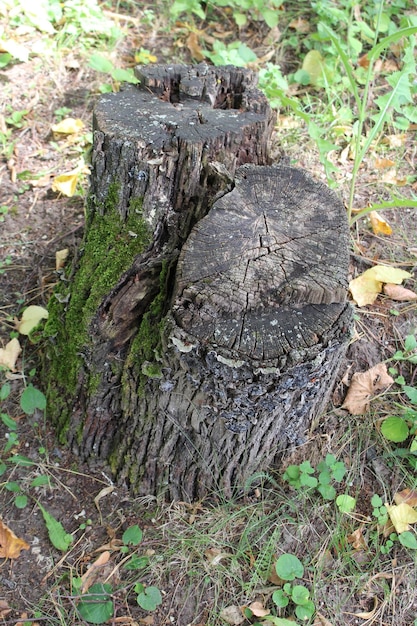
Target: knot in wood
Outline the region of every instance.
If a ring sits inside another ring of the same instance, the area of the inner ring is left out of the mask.
[[[183,247],[177,269],[174,312],[176,321],[187,333],[212,346],[219,346],[250,359],[267,361],[296,350],[305,349],[320,343],[328,344],[337,333],[338,321],[346,307],[348,260],[348,225],[343,205],[334,192],[296,168],[244,165],[237,170],[234,189],[216,201],[206,216],[197,223]]]

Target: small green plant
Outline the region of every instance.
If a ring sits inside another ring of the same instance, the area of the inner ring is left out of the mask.
[[[291,602],[294,607],[294,611],[296,616],[303,621],[308,620],[314,615],[315,609],[314,603],[311,599],[309,590],[304,585],[298,584],[293,584],[294,579],[301,579],[304,574],[304,567],[301,561],[293,554],[286,553],[280,556],[275,564],[275,569],[277,574],[282,580],[286,581],[282,589],[276,590],[273,594],[272,599],[275,605],[280,609],[285,609]]]
[[[133,84],[138,84],[139,80],[134,75],[133,69],[129,68],[128,69],[116,68],[110,60],[99,53],[95,53],[90,58],[89,63],[90,67],[99,72],[109,75],[114,83],[102,85],[99,90],[103,92],[117,91],[120,83],[123,82],[127,82]]]
[[[372,514],[376,521],[379,526],[383,526],[387,523],[388,519],[388,512],[386,507],[383,502],[382,498],[378,494],[374,494],[371,500],[371,504],[373,508]]]
[[[316,468],[312,467],[310,461],[305,461],[299,465],[292,465],[288,466],[282,478],[297,490],[317,490],[325,500],[334,500],[336,497],[336,489],[331,482],[341,483],[346,472],[346,468],[343,462],[337,460],[333,454],[327,454],[324,460],[318,464]]]
[[[109,620],[114,614],[113,594],[117,591],[111,583],[97,583],[91,586],[88,592],[82,593],[83,582],[81,578],[74,578],[72,582],[78,612],[81,618],[89,623],[102,624]],[[138,525],[132,525],[123,533],[122,540],[123,544],[120,549],[120,553],[124,556],[123,568],[128,571],[141,571],[148,565],[148,557],[138,555],[135,550],[142,540],[143,533]],[[158,588],[154,586],[145,584],[136,580],[131,585],[137,604],[146,611],[154,611],[162,602],[162,597]]]

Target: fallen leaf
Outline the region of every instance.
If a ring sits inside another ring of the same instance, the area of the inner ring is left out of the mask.
[[[365,538],[363,534],[364,525],[363,524],[352,533],[347,536],[348,542],[352,544],[352,547],[356,550],[367,550],[368,548]]]
[[[52,126],[51,128],[54,133],[69,135],[70,134],[75,134],[81,131],[84,127],[84,122],[80,119],[69,118],[65,118],[58,123]]]
[[[385,158],[376,158],[374,164],[376,169],[382,169],[391,168],[391,167],[395,166],[395,162],[389,159]]]
[[[377,265],[364,272],[356,278],[350,281],[349,285],[349,289],[355,302],[359,306],[364,306],[368,304],[372,304],[382,290],[383,283],[387,283],[400,284],[403,280],[412,276],[410,273],[395,267]]]
[[[0,558],[6,558],[15,559],[19,557],[21,550],[26,550],[30,549],[29,544],[25,541],[17,537],[10,528],[8,528],[0,519]]]
[[[0,366],[6,367],[12,371],[15,371],[16,361],[22,350],[19,342],[17,338],[13,338],[6,344],[5,348],[0,348]]]
[[[211,565],[218,565],[223,559],[231,557],[230,553],[221,550],[213,547],[214,548],[208,548],[204,553],[205,556],[208,561]]]
[[[385,295],[386,295],[393,300],[398,301],[411,301],[417,299],[417,294],[411,290],[405,288],[400,285],[397,285],[388,283],[384,285],[383,290]]]
[[[392,235],[392,229],[388,222],[383,218],[379,214],[377,211],[370,211],[369,216],[373,233],[379,235]]]
[[[367,68],[369,67],[370,61],[367,53],[364,53],[358,60],[358,64],[360,67]]]
[[[381,143],[387,144],[392,148],[396,148],[401,147],[405,144],[406,138],[407,137],[405,133],[403,133],[399,134],[385,135],[381,141]]]
[[[310,32],[311,28],[310,23],[309,21],[301,17],[299,17],[294,19],[288,24],[289,28],[296,30],[298,34],[299,33],[305,34]]]
[[[65,174],[62,174],[55,177],[52,184],[52,190],[58,192],[59,192],[68,197],[72,197],[75,193],[79,178],[80,178],[80,171],[78,168]]]
[[[107,564],[110,558],[110,551],[106,551],[101,553],[99,557],[90,566],[87,570],[81,577],[82,583],[82,587],[81,592],[86,593],[93,583],[97,582],[99,580],[100,574],[102,574],[104,566]]]
[[[313,626],[333,626],[333,625],[327,618],[317,611],[316,610],[315,619]]]
[[[200,45],[197,33],[191,31],[187,38],[186,43],[187,47],[189,50],[193,59],[197,61],[201,61],[205,58]]]
[[[394,496],[394,502],[398,505],[404,502],[408,504],[409,506],[413,507],[417,506],[417,491],[409,489],[410,488],[406,488],[400,492],[397,492]]]
[[[28,335],[38,326],[39,322],[43,319],[47,319],[49,315],[48,311],[43,307],[35,305],[30,305],[23,313],[21,319],[17,324],[16,327],[19,333],[23,335]]]
[[[9,614],[12,610],[8,604],[6,600],[1,600],[0,598],[0,618],[3,619]]]
[[[29,50],[24,46],[13,39],[6,40],[0,40],[0,52],[6,52],[16,59],[20,61],[26,63],[29,59]]]
[[[238,626],[244,622],[245,618],[242,613],[238,606],[231,605],[233,606],[225,607],[220,613],[220,618],[224,620],[228,624],[232,626]]]
[[[265,609],[262,603],[258,601],[254,601],[256,602],[251,603],[248,607],[253,614],[257,617],[265,617],[265,616],[270,614],[270,611],[267,609]]]
[[[375,394],[393,384],[394,380],[387,372],[387,368],[385,363],[380,363],[364,372],[358,372],[353,374],[349,389],[342,407],[347,410],[352,414],[357,415],[362,415],[368,410],[370,401]]]
[[[391,169],[384,172],[380,178],[381,182],[388,184],[399,186],[404,186],[408,183],[407,177],[398,177],[396,169]]]
[[[55,254],[56,262],[56,270],[62,269],[65,265],[66,260],[68,257],[69,253],[69,249],[67,248],[68,249],[63,249],[58,251],[57,250]]]
[[[378,607],[378,599],[375,595],[374,598],[374,606],[372,610],[367,612],[363,612],[355,613],[354,615],[359,618],[367,620],[372,618],[374,615]]]
[[[391,521],[397,533],[401,533],[406,531],[410,529],[410,524],[413,524],[417,522],[417,511],[405,502],[403,502],[398,505],[388,505],[386,502],[385,506]]]

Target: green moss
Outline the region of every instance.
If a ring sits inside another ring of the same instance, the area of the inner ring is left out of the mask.
[[[98,206],[89,198],[88,225],[78,259],[79,267],[75,269],[74,277],[70,285],[70,295],[69,302],[65,302],[64,291],[68,288],[63,287],[57,297],[52,297],[49,306],[49,318],[45,330],[45,335],[50,338],[49,360],[47,361],[45,374],[50,382],[48,394],[50,412],[60,431],[67,429],[71,407],[79,382],[79,375],[84,359],[88,360],[89,351],[93,348],[89,330],[92,321],[102,300],[115,286],[123,273],[131,266],[133,259],[147,248],[152,239],[152,234],[142,216],[142,200],[138,198],[131,201],[126,219],[122,219],[116,208],[119,202],[119,185],[111,184],[105,202]],[[83,382],[91,396],[99,388],[101,380],[101,372],[90,372],[87,364],[86,371],[90,379]]]

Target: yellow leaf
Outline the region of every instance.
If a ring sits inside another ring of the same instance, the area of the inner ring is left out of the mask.
[[[6,558],[15,559],[19,557],[21,550],[27,550],[30,548],[29,544],[25,541],[19,538],[0,520],[0,558]]]
[[[403,502],[398,505],[391,505],[385,504],[388,514],[395,529],[397,533],[401,533],[409,530],[410,524],[417,523],[417,511],[408,504]]]
[[[374,234],[388,235],[392,235],[392,229],[388,222],[380,216],[377,211],[371,211],[369,214],[371,225]]]
[[[55,255],[56,259],[56,270],[62,269],[65,265],[66,260],[68,257],[69,253],[69,249],[61,249],[63,250],[56,251]]]
[[[80,132],[84,127],[84,122],[80,119],[66,118],[58,123],[52,126],[52,131],[55,133],[70,135],[68,134],[74,134]]]
[[[342,407],[347,410],[352,414],[357,415],[361,415],[367,411],[371,399],[375,394],[389,386],[394,382],[393,378],[387,373],[387,368],[385,363],[380,363],[364,372],[358,372],[353,375],[347,395]]]
[[[310,50],[306,55],[303,60],[302,69],[309,74],[310,82],[312,85],[316,85],[319,79],[322,78],[324,71],[324,60],[321,54],[318,50]]]
[[[6,40],[0,40],[0,51],[9,53],[13,57],[18,60],[22,62],[27,62],[29,59],[29,53],[28,49],[23,46],[23,45],[12,39]]]
[[[353,298],[358,306],[364,306],[368,304],[372,304],[375,300],[378,294],[381,293],[383,283],[389,283],[400,284],[403,280],[412,276],[411,274],[402,269],[386,266],[377,265],[362,273],[361,275],[349,282],[349,288]]]
[[[21,334],[25,335],[29,335],[32,331],[39,323],[43,319],[47,319],[49,314],[47,310],[43,307],[34,305],[30,305],[24,312],[21,319],[17,324],[17,329]]]
[[[5,348],[0,348],[0,365],[9,369],[15,372],[15,365],[18,357],[21,352],[21,347],[19,342],[17,338],[13,338],[6,344]]]
[[[59,192],[68,197],[72,197],[74,195],[80,175],[79,169],[71,171],[66,174],[59,175],[54,178],[52,186],[52,190]]]

